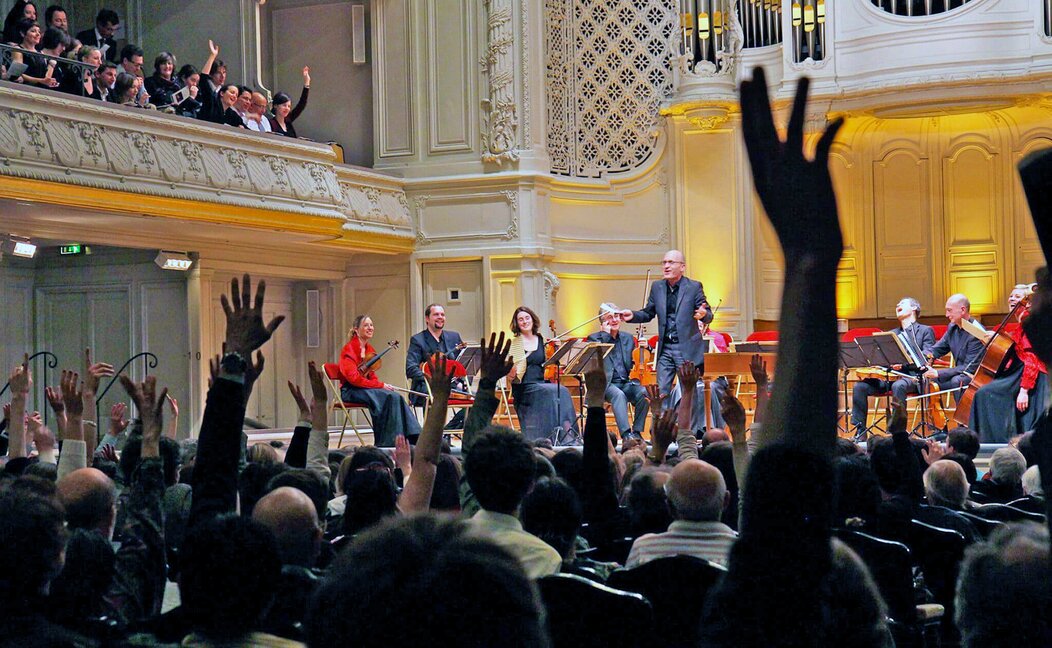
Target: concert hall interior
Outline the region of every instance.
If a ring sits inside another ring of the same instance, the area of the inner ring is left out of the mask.
[[[755,65],[766,68],[781,126],[799,76],[813,78],[806,139],[811,144],[829,118],[846,117],[830,158],[846,245],[837,276],[837,312],[844,328],[895,326],[895,304],[906,295],[921,302],[921,322],[943,325],[942,304],[952,293],[966,294],[979,321],[995,326],[1006,313],[1010,288],[1031,279],[1042,257],[1014,169],[1020,158],[1052,142],[1052,47],[1046,3],[1024,0],[955,0],[948,11],[898,3],[804,1],[798,19],[791,3],[747,3],[737,30],[718,22],[686,25],[673,0],[489,0],[221,1],[172,3],[150,0],[120,3],[120,41],[142,45],[147,63],[162,49],[195,66],[207,60],[209,38],[218,45],[230,80],[270,95],[282,90],[297,99],[305,64],[313,81],[309,104],[297,121],[298,140],[82,98],[26,84],[0,83],[0,209],[5,246],[24,237],[38,246],[34,259],[19,258],[3,248],[0,279],[6,325],[0,333],[0,355],[9,365],[26,349],[53,352],[65,361],[90,342],[116,362],[147,351],[158,355],[157,373],[187,407],[179,435],[192,435],[207,385],[208,359],[221,351],[214,304],[229,279],[246,271],[269,282],[274,312],[288,318],[249,413],[268,429],[293,426],[296,408],[280,397],[288,375],[305,382],[305,361],[335,362],[357,314],[370,314],[379,340],[402,340],[377,375],[401,387],[409,336],[422,329],[425,305],[443,304],[450,328],[470,342],[490,330],[505,330],[515,307],[526,304],[560,332],[594,316],[601,302],[640,309],[648,270],[656,280],[664,251],[679,248],[716,312],[711,328],[739,340],[777,327],[782,276],[779,248],[752,190],[742,139],[736,85]],[[152,261],[159,251],[183,252],[193,261],[188,271],[159,271]],[[66,3],[75,27],[89,27],[97,3]],[[92,255],[59,256],[66,244],[79,244]],[[582,337],[599,329],[591,324],[573,333]],[[657,320],[646,325],[645,336],[657,335]]]

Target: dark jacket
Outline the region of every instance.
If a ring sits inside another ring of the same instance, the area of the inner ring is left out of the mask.
[[[285,121],[287,130],[282,130],[276,119],[272,116],[268,117],[271,127],[273,133],[280,135],[296,138],[297,136],[293,123],[300,115],[307,105],[309,91],[309,87],[304,87],[301,92],[300,98],[295,106],[290,112]]]
[[[903,333],[909,344],[918,355],[923,362],[925,355],[930,354],[936,342],[935,338],[934,329],[930,326],[915,322],[904,331],[900,326],[891,331],[897,334]]]
[[[708,312],[703,320],[707,324],[713,320],[712,310],[707,301],[701,283],[684,276],[679,281],[679,294],[675,322],[679,338],[679,347],[684,359],[692,362],[700,368],[704,363],[704,339],[692,314],[704,303]],[[666,281],[662,279],[652,284],[646,305],[640,311],[633,311],[632,323],[641,323],[650,322],[656,315],[659,325],[659,340],[655,354],[659,358],[666,333],[667,326],[666,317]]]
[[[620,345],[620,359],[624,373],[626,377],[630,374],[633,366],[632,353],[636,346],[634,336],[620,330],[616,339],[604,330],[588,335],[587,340],[608,344]],[[608,384],[612,381],[617,345],[604,357],[604,366]]]
[[[935,358],[940,358],[951,352],[954,358],[954,367],[944,368],[938,370],[939,380],[943,381],[956,376],[966,371],[973,372],[979,364],[985,348],[982,342],[957,325],[951,324],[942,338],[931,348],[931,355]]]
[[[181,88],[180,84],[174,79],[165,79],[158,74],[154,74],[144,80],[144,85],[146,90],[149,95],[149,103],[153,104],[159,107],[171,105],[173,101],[173,94]]]
[[[424,374],[420,365],[436,352],[441,352],[450,359],[454,359],[457,354],[456,347],[462,343],[462,338],[456,331],[444,330],[440,336],[440,340],[437,339],[426,329],[411,337],[406,357],[405,376],[412,381],[411,390],[427,393]],[[414,405],[423,405],[421,397],[412,396],[410,402]]]
[[[119,51],[116,42],[113,38],[109,38],[105,39],[100,43],[95,33],[94,27],[80,32],[76,34],[76,38],[84,45],[100,48],[104,44],[109,45],[105,55],[106,60],[114,63],[118,62]]]

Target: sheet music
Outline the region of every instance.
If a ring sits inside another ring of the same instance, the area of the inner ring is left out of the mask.
[[[977,321],[972,321],[961,319],[959,326],[968,333],[985,344],[987,330]]]

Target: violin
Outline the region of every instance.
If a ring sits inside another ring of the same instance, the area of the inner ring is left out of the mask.
[[[560,343],[558,339],[554,319],[550,319],[548,325],[552,338],[545,343],[545,357],[546,361],[551,359],[554,354],[559,347]],[[544,380],[547,382],[555,382],[557,379],[557,368],[555,364],[551,364],[544,367]]]
[[[1015,317],[1021,307],[1028,310],[1031,298],[1030,294],[1021,300],[1002,321],[994,332],[993,336],[986,342],[984,353],[971,381],[957,399],[957,405],[952,419],[960,425],[968,426],[970,421],[973,400],[976,392],[981,388],[995,379],[1000,372],[1004,369],[1009,359],[1009,354],[1016,342],[1006,331],[1007,324]]]
[[[637,380],[642,386],[653,385],[657,384],[656,370],[654,364],[654,351],[647,342],[643,335],[645,326],[641,323],[637,325],[636,337],[636,346],[632,353],[632,361],[633,365],[629,375],[630,380]],[[644,285],[643,301],[645,306],[649,284],[650,271],[648,268]]]
[[[390,351],[399,347],[399,341],[392,340],[387,343],[388,347],[381,352],[378,353],[366,346],[362,360],[358,366],[358,371],[364,374],[373,371],[379,370],[382,366],[382,357]]]

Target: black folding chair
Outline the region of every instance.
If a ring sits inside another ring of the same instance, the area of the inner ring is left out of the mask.
[[[641,595],[611,588],[578,576],[567,574],[558,574],[542,578],[537,581],[547,612],[548,627],[553,648],[639,648],[651,645],[653,626],[653,613],[650,603]],[[615,623],[616,618],[630,619],[629,623]]]
[[[653,607],[655,624],[653,646],[693,646],[697,644],[699,627],[697,623],[689,623],[684,620],[700,619],[707,593],[722,579],[727,570],[721,565],[690,556],[675,556],[654,560],[630,569],[623,569],[612,572],[607,582],[611,587],[638,593],[647,598]]]
[[[1000,522],[1015,522],[1030,521],[1042,524],[1046,523],[1046,518],[1042,513],[1029,511],[1009,505],[992,503],[986,504],[973,508],[969,512],[985,519]]]
[[[967,511],[958,511],[959,514],[971,522],[983,539],[987,538],[995,531],[1004,525],[1004,523],[985,518]]]

